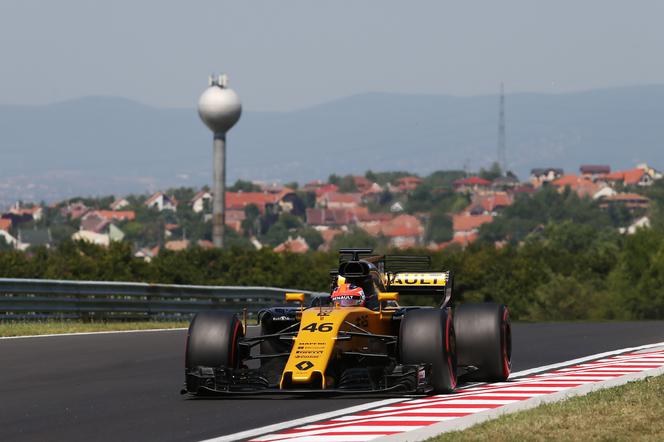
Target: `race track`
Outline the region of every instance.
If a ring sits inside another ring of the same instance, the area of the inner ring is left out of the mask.
[[[184,331],[109,334],[15,339],[0,339],[0,440],[110,440],[198,440],[228,434],[372,401],[377,398],[302,399],[298,398],[200,399],[188,400],[179,394],[183,379]],[[615,349],[664,341],[664,321],[619,323],[513,324],[513,369],[517,371]]]

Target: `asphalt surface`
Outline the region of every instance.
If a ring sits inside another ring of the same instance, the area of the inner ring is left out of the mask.
[[[179,394],[183,379],[184,331],[35,338],[0,340],[0,441],[91,440],[160,440],[197,440],[234,433],[284,421],[373,401],[377,398],[302,399],[298,398],[186,399]],[[517,371],[620,348],[664,341],[664,321],[649,322],[607,323],[513,324],[513,370]]]

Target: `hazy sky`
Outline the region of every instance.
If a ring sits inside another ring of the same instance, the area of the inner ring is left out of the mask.
[[[39,104],[90,95],[110,95],[128,97],[154,106],[191,107],[206,84],[209,72],[226,71],[248,110],[288,110],[368,91],[470,95],[495,93],[503,80],[508,92],[523,91],[559,92],[622,85],[664,83],[664,1],[531,1],[360,1],[182,1],[2,0],[0,4],[0,104]]]

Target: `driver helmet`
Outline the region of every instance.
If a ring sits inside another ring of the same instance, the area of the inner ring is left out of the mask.
[[[331,296],[332,301],[335,305],[339,305],[342,307],[361,306],[365,306],[366,298],[362,288],[350,283],[340,283],[334,290]]]

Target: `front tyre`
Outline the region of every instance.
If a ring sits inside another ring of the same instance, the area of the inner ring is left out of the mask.
[[[463,380],[484,381],[504,381],[508,379],[511,369],[511,325],[508,308],[504,304],[488,303],[464,304],[456,308],[454,318],[455,329],[457,336],[457,344],[458,364],[464,366],[474,366],[478,369],[465,376]]]
[[[431,382],[436,393],[449,393],[454,392],[457,382],[456,370],[457,366],[456,355],[455,331],[451,313],[449,309],[418,309],[409,311],[401,321],[399,340],[399,353],[403,364],[431,364]]]
[[[244,334],[242,324],[235,314],[221,311],[206,311],[195,315],[189,327],[187,338],[185,361],[186,369],[192,369],[199,366],[208,367],[220,367],[235,368],[239,366],[240,360],[238,341]]]

